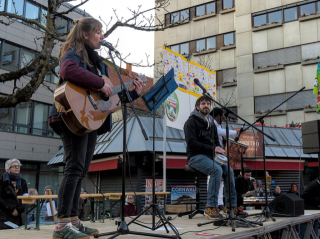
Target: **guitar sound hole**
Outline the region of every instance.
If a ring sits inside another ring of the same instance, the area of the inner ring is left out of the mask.
[[[109,97],[105,96],[105,94],[101,91],[98,92],[98,93],[100,97],[103,101],[108,101],[109,99]]]

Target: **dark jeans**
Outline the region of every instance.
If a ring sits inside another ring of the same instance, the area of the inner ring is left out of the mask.
[[[88,172],[91,161],[93,156],[97,138],[97,130],[83,136],[80,136],[73,133],[62,122],[62,132],[60,136],[62,140],[64,148],[64,159],[65,163],[64,174],[61,183],[59,187],[58,196],[58,218],[67,218],[71,217],[78,216],[79,201],[83,179],[85,178]]]

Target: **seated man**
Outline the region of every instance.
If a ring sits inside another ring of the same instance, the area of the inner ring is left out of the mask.
[[[244,174],[242,177],[241,173],[235,180],[235,185],[237,196],[237,200],[238,206],[243,206],[243,199],[242,195],[254,190],[254,188],[253,184],[250,179],[252,171],[250,167],[245,166],[244,169]]]
[[[225,150],[221,148],[219,141],[216,127],[213,122],[213,118],[209,114],[211,106],[211,100],[204,96],[202,96],[196,100],[195,109],[191,114],[184,126],[184,130],[187,147],[187,152],[188,164],[193,168],[205,174],[210,176],[207,195],[207,203],[204,215],[213,220],[220,219],[223,217],[219,212],[218,207],[218,197],[221,178],[222,176],[226,184],[224,189],[225,193],[226,205],[230,210],[230,206],[236,216],[238,212],[236,194],[233,172],[232,168],[230,168],[231,196],[231,205],[229,205],[229,184],[228,165],[221,166],[213,160],[213,154],[216,153],[225,154]],[[215,145],[213,147],[213,140]]]

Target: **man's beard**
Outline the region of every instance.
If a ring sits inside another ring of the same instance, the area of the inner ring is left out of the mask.
[[[210,109],[206,108],[204,109],[199,109],[200,112],[204,115],[208,115],[210,111]]]

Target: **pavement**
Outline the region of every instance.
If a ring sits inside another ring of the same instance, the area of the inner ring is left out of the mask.
[[[297,217],[277,217],[275,223],[270,219],[262,224],[263,226],[252,227],[248,228],[244,227],[237,227],[233,233],[231,226],[216,227],[212,223],[198,227],[197,224],[211,221],[204,216],[199,214],[192,219],[188,219],[188,216],[180,217],[176,217],[176,215],[170,215],[173,220],[169,220],[175,228],[177,228],[182,239],[188,239],[195,238],[200,239],[223,238],[244,238],[255,235],[261,235],[282,228],[286,226],[309,221],[320,217],[320,211],[305,211],[305,215]],[[40,225],[40,230],[36,230],[32,228],[25,230],[22,228],[7,230],[1,230],[0,235],[0,239],[41,239],[52,238],[52,235],[55,225]],[[168,234],[163,226],[154,231],[133,223],[128,226],[130,232],[146,233],[150,234],[145,236],[129,234],[124,235],[120,235],[116,238],[154,238],[171,236],[175,235],[171,229],[170,229]],[[108,219],[104,223],[100,222],[83,222],[86,226],[98,229],[100,233],[111,233],[111,235],[98,237],[104,239],[105,239],[110,237],[116,233],[117,227],[114,222],[119,219],[112,220]],[[152,215],[143,215],[136,221],[140,224],[144,224],[148,227],[152,226]],[[259,217],[249,217],[246,219],[253,221],[259,220]],[[256,210],[254,211],[250,211],[250,213],[261,213],[261,210]],[[127,225],[133,219],[126,218]],[[159,221],[157,217],[155,217],[155,223]],[[166,215],[167,219],[169,215]]]

